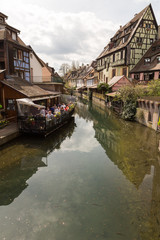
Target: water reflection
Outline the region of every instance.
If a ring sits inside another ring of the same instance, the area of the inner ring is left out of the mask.
[[[126,177],[136,188],[140,197],[138,200],[132,200],[129,208],[134,208],[135,212],[138,209],[136,218],[133,221],[139,222],[139,239],[147,240],[152,239],[156,240],[160,239],[160,154],[158,150],[158,146],[160,135],[151,130],[136,123],[126,122],[120,119],[108,110],[99,106],[90,104],[86,107],[88,111],[85,118],[93,120],[93,127],[95,131],[95,137],[101,145],[109,158],[123,173]],[[80,116],[84,117],[83,108],[84,110],[83,104],[80,103],[78,113]]]
[[[154,131],[135,123],[126,122],[116,117],[112,112],[95,105],[78,102],[75,117],[76,126],[74,121],[60,131],[46,139],[22,138],[2,149],[0,160],[0,202],[1,206],[0,223],[1,228],[0,235],[0,239],[11,239],[15,240],[30,239],[79,240],[83,239],[114,240],[158,240],[160,235],[160,157],[157,147],[159,136]]]
[[[14,200],[16,198],[29,186],[27,182],[39,169],[43,167],[47,167],[48,163],[48,156],[56,149],[60,149],[62,143],[66,138],[70,138],[74,130],[75,126],[74,118],[72,118],[68,126],[64,126],[61,130],[48,137],[47,140],[42,138],[32,137],[22,137],[17,140],[12,142],[12,144],[9,144],[1,149],[0,164],[0,206],[7,205],[11,204]]]

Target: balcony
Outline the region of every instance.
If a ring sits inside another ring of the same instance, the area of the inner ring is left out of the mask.
[[[120,59],[122,60],[118,60],[114,62],[110,63],[110,65],[111,67],[120,66],[125,64],[125,59]]]
[[[101,70],[105,69],[105,64],[101,65],[103,66],[97,66],[97,71],[101,71]]]

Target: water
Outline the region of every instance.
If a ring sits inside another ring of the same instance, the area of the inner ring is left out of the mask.
[[[30,239],[37,240],[107,240],[117,240],[121,239],[126,240],[156,240],[160,239],[160,154],[158,150],[159,135],[153,131],[136,123],[126,122],[118,118],[111,112],[92,104],[86,105],[79,101],[75,116],[72,120],[69,125],[45,139],[29,137],[21,137],[1,149],[0,162],[0,239],[11,240],[26,240]]]

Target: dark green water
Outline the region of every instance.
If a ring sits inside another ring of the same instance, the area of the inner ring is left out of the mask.
[[[160,137],[153,131],[136,123],[125,122],[117,118],[109,111],[94,105],[85,105],[79,102],[77,106],[75,117],[72,121],[59,132],[52,135],[46,139],[22,137],[2,148],[0,152],[0,240],[96,240],[156,240],[160,239],[160,154],[158,151],[158,144]]]

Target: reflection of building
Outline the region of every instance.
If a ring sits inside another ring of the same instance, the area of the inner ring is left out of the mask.
[[[45,140],[44,139],[36,138],[36,142],[34,137],[28,138],[22,138],[17,141],[15,146],[11,144],[7,147],[1,150],[0,165],[0,206],[4,205],[8,205],[12,203],[14,199],[18,197],[28,186],[27,182],[29,178],[30,178],[38,171],[40,167],[47,167],[47,157],[50,153],[56,149],[60,148],[61,143],[67,138],[71,136],[73,132],[75,127],[74,119],[73,117],[67,126],[62,127],[62,129],[50,136]]]
[[[110,116],[108,111],[100,109],[93,104],[89,109],[90,114],[92,114],[92,118],[94,122],[95,136],[98,141],[105,150],[107,155],[110,159],[110,160],[114,162],[127,178],[131,182],[138,188],[143,181],[145,175],[150,173],[151,166],[151,162],[146,163],[146,159],[155,155],[157,143],[155,138],[155,142],[148,142],[148,133],[149,129],[145,129],[144,128],[142,132],[142,127],[137,124],[132,126],[132,122],[128,125],[126,131],[126,123],[122,120],[117,119],[112,113]],[[139,157],[143,148],[146,149],[143,158],[139,159]],[[134,126],[134,132],[132,131]],[[153,135],[154,133],[149,132]],[[146,146],[146,141],[147,143],[148,146]]]

